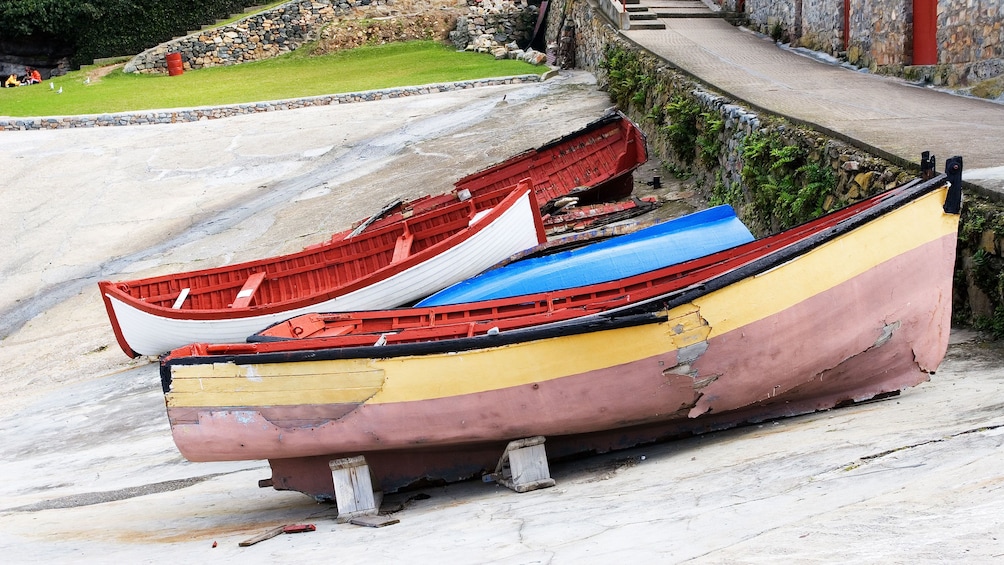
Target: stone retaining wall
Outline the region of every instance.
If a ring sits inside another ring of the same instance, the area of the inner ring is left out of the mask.
[[[544,62],[544,54],[527,54],[538,15],[539,7],[529,4],[524,0],[467,0],[468,14],[459,17],[455,31],[450,33],[450,39],[457,49],[492,54],[498,59],[510,58],[526,60],[537,65]]]
[[[939,0],[937,28],[938,65],[912,67],[913,50],[913,0],[850,0],[848,46],[843,45],[843,0],[745,0],[745,11],[751,28],[785,42],[793,41],[795,45],[846,58],[852,64],[879,72],[906,76],[952,87],[1004,74],[1004,3],[999,0]],[[722,0],[722,4],[736,4],[735,0]]]
[[[353,103],[404,97],[461,90],[480,87],[537,82],[543,79],[541,75],[523,75],[513,77],[482,79],[429,85],[320,96],[269,102],[260,102],[212,107],[154,110],[111,114],[53,117],[0,119],[0,132],[7,131],[41,130],[158,124],[196,121],[317,106]]]
[[[125,65],[124,72],[147,73],[167,73],[166,54],[173,52],[181,53],[184,69],[192,69],[241,63],[269,58],[294,50],[317,35],[325,24],[340,16],[347,14],[356,6],[392,4],[394,0],[294,0],[265,12],[254,14],[228,25],[199,32],[161,44],[136,56]]]
[[[835,176],[834,188],[821,207],[826,210],[897,184],[914,175],[916,167],[911,165],[908,170],[859,150],[837,139],[756,112],[709,90],[637,46],[621,38],[593,6],[594,0],[571,0],[570,5],[549,15],[549,40],[553,40],[559,25],[570,23],[575,26],[577,50],[575,54],[577,64],[596,73],[599,84],[609,90],[613,84],[604,63],[604,51],[611,45],[636,52],[637,58],[617,72],[635,75],[628,103],[619,105],[644,131],[653,154],[659,155],[670,169],[691,177],[699,190],[713,202],[738,202],[737,211],[753,232],[762,235],[777,226],[778,218],[750,217],[746,211],[760,195],[753,194],[743,181],[744,147],[772,134],[805,151],[812,166],[827,167]],[[1004,212],[998,202],[992,202],[978,194],[967,194],[960,224],[957,268],[953,300],[953,322],[990,330],[997,336],[1004,336],[1004,254]],[[699,132],[708,146],[717,144],[718,152],[707,164],[701,156],[679,154],[667,135],[673,124],[665,118],[667,104],[694,103],[700,106]],[[721,132],[708,144],[709,123],[721,121]],[[723,194],[735,198],[722,199]]]
[[[362,17],[376,17],[391,10],[380,10],[381,6],[395,6],[395,0],[294,0],[268,11],[252,15],[225,26],[206,30],[164,43],[141,53],[127,63],[123,72],[142,73],[167,73],[166,55],[175,51],[181,54],[184,70],[243,63],[270,58],[296,49],[305,43],[318,38],[324,26],[352,14]],[[535,64],[544,63],[544,54],[526,54],[539,9],[525,0],[467,0],[468,15],[462,17],[450,38],[458,48],[494,54],[497,58],[521,58]]]

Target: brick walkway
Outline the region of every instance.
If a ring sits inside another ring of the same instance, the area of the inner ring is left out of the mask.
[[[621,32],[626,38],[717,91],[757,109],[782,116],[867,149],[877,155],[917,163],[923,150],[935,154],[939,171],[948,156],[963,155],[967,181],[982,188],[1004,194],[1004,105],[913,85],[901,80],[862,72],[821,61],[777,46],[770,40],[716,18],[707,17],[710,8],[694,6],[696,17],[658,17],[666,29],[633,29]],[[640,5],[658,14],[665,6],[681,4],[680,0],[640,0]]]

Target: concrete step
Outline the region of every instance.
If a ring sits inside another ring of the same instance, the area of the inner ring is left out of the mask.
[[[708,11],[699,12],[689,11],[669,11],[661,9],[655,9],[654,13],[656,13],[659,18],[664,18],[671,19],[675,18],[682,19],[707,18],[724,18],[726,14],[721,11],[716,12]]]
[[[634,22],[634,21],[657,20],[658,18],[657,14],[650,12],[638,12],[634,13],[630,13],[629,16],[630,21]]]
[[[630,24],[630,30],[666,30],[666,24],[658,21],[644,21],[640,22],[632,21]]]

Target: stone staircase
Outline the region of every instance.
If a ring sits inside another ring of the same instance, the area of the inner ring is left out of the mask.
[[[630,30],[647,29],[666,29],[666,25],[658,20],[658,15],[650,11],[647,5],[641,4],[641,0],[624,0],[624,5],[629,17],[630,25]]]
[[[709,5],[702,0],[624,0],[625,8],[628,14],[631,30],[648,29],[666,29],[666,25],[658,20],[666,18],[729,18],[731,14],[721,10],[716,6]]]

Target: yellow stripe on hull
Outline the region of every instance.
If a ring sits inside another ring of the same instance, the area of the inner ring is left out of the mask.
[[[667,322],[576,335],[564,336],[474,351],[384,359],[295,362],[241,366],[219,365],[207,376],[205,366],[172,366],[172,391],[166,395],[169,407],[271,406],[353,401],[371,404],[410,402],[470,394],[537,383],[647,359],[667,370],[675,363],[677,349],[715,337],[776,314],[910,250],[956,232],[958,216],[945,214],[941,207],[948,189],[943,187],[868,224],[768,272],[743,280],[671,310]],[[249,389],[248,375],[261,376],[267,374],[282,382],[282,391]],[[226,379],[219,386],[204,384],[211,378]],[[292,376],[316,375],[317,379],[287,380]],[[357,380],[363,377],[373,379],[360,387]],[[200,392],[208,385],[212,393]],[[340,400],[327,400],[329,394]]]
[[[384,385],[384,371],[370,367],[370,360],[352,359],[339,362],[337,375],[328,361],[304,361],[292,363],[243,365],[224,363],[197,366],[181,365],[173,367],[171,392],[167,396],[167,406],[174,407],[214,406],[272,406],[306,404],[361,403],[372,397]]]
[[[852,279],[875,266],[932,241],[957,233],[959,216],[944,213],[943,206],[947,192],[947,185],[884,215],[879,219],[823,245],[789,263],[695,300],[703,316],[712,327],[711,337],[716,337],[777,313],[835,286]]]

